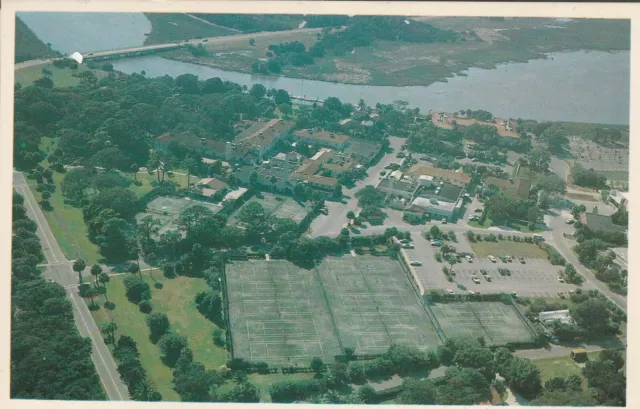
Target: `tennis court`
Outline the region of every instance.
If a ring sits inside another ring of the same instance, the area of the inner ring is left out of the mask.
[[[256,195],[243,204],[234,214],[231,221],[232,224],[238,224],[237,216],[242,209],[251,203],[259,203],[265,210],[266,214],[280,218],[288,218],[299,224],[304,219],[308,212],[308,209],[289,197],[277,195],[269,193],[261,193],[260,196]]]
[[[234,262],[226,265],[227,294],[229,302],[230,327],[233,341],[234,357],[239,357],[254,362],[262,361],[271,364],[300,364],[307,367],[313,357],[319,357],[326,362],[332,362],[335,356],[342,354],[320,286],[318,282],[311,271],[301,269],[287,261],[281,260],[261,261]]]
[[[470,337],[474,339],[483,337],[488,345],[503,345],[507,343],[529,342],[535,340],[535,335],[529,328],[512,306],[501,302],[462,302],[438,303],[430,306],[447,338],[458,337]]]
[[[399,263],[386,257],[365,256],[326,257],[317,267],[318,277],[326,294],[343,347],[354,347],[356,354],[377,354],[385,352],[391,344],[408,344],[423,350],[437,346],[440,342],[436,332]]]
[[[223,207],[216,204],[184,198],[166,196],[162,196],[156,198],[147,204],[147,212],[141,213],[136,216],[136,219],[141,220],[145,215],[150,215],[161,222],[161,227],[157,234],[159,235],[171,229],[178,229],[179,215],[185,210],[190,207],[197,205],[202,206],[210,210],[215,214],[221,211]]]

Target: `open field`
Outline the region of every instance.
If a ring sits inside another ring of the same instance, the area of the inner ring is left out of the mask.
[[[93,72],[99,80],[107,76],[107,72],[102,70],[92,69],[87,68],[85,65],[79,65],[77,70],[72,70],[68,68],[64,69],[57,68],[52,64],[45,64],[42,65],[27,67],[15,71],[15,77],[14,82],[24,87],[31,85],[37,80],[44,76],[41,70],[45,68],[52,72],[51,78],[54,84],[54,86],[59,88],[70,87],[80,84],[80,79],[73,76],[72,74],[87,71]]]
[[[216,370],[227,361],[227,354],[225,350],[214,346],[211,333],[216,326],[200,314],[196,309],[194,299],[196,293],[210,290],[205,281],[198,278],[179,277],[169,280],[163,277],[160,271],[156,270],[151,279],[148,273],[143,273],[144,280],[150,285],[152,294],[152,303],[154,310],[167,314],[171,325],[171,330],[187,338],[189,347],[193,350],[194,360],[200,362],[208,369]],[[113,320],[118,326],[117,335],[129,335],[136,341],[140,355],[140,360],[147,373],[149,379],[162,395],[164,400],[179,401],[179,397],[173,389],[173,376],[171,370],[161,362],[161,349],[149,341],[149,330],[145,320],[146,314],[140,312],[138,306],[127,300],[122,276],[115,276],[107,284],[107,298],[117,306],[112,312],[103,308],[92,313],[97,325]],[[154,287],[155,282],[163,285],[161,289]]]
[[[569,145],[571,153],[574,155],[575,159],[570,160],[571,164],[578,163],[587,169],[593,169],[599,171],[615,171],[628,172],[629,166],[629,149],[625,147],[605,147],[593,142],[577,136],[569,138]],[[618,177],[621,175],[618,172]]]
[[[150,21],[152,25],[152,29],[145,41],[144,45],[159,44],[191,39],[198,38],[221,36],[235,34],[235,32],[226,28],[209,24],[191,17],[185,14],[181,13],[162,14],[158,13],[145,13],[145,15]]]
[[[470,246],[475,254],[480,257],[486,257],[489,255],[493,255],[497,257],[504,255],[509,255],[517,257],[534,258],[547,259],[548,253],[535,244],[505,240],[501,240],[497,242],[489,242],[485,241],[477,242],[470,242]]]
[[[154,187],[151,183],[157,180],[155,173],[151,174],[144,172],[138,172],[136,176],[138,181],[142,184],[139,186],[133,184],[128,188],[131,190],[139,197],[151,191]],[[179,188],[187,188],[187,176],[182,174],[176,174],[174,173],[171,177],[167,175],[165,176],[165,180],[169,180],[178,184]],[[191,176],[191,184],[198,183],[198,178],[194,176]],[[125,174],[125,175],[133,180],[132,174]]]
[[[533,341],[535,336],[515,311],[513,306],[498,302],[453,302],[451,303],[440,303],[430,306],[446,336],[450,337],[470,337],[475,338],[483,336],[488,345],[503,345],[510,342],[526,342]]]
[[[51,195],[49,200],[52,210],[43,210],[46,219],[63,252],[68,259],[75,259],[79,256],[89,265],[93,264],[102,258],[98,251],[98,246],[89,241],[87,228],[83,218],[82,209],[65,203],[61,188],[61,183],[63,179],[64,175],[54,171],[54,183],[57,189]],[[35,190],[36,184],[35,180],[27,179],[30,188],[37,200],[41,200],[41,194]]]
[[[237,218],[240,211],[251,203],[256,202],[263,206],[266,213],[272,216],[280,218],[287,218],[292,219],[295,223],[300,223],[308,213],[308,209],[304,207],[293,199],[289,197],[262,192],[260,195],[255,195],[240,207],[233,215],[230,220],[231,225],[242,223]]]
[[[384,352],[392,344],[406,343],[422,350],[440,345],[440,341],[435,330],[401,267],[398,262],[385,257],[363,256],[353,257],[329,257],[323,260],[317,268],[318,276],[326,293],[342,343],[346,347],[354,347],[356,354],[376,354]]]
[[[226,266],[227,293],[229,298],[230,329],[233,341],[234,357],[240,357],[253,362],[263,361],[268,363],[289,365],[297,363],[308,365],[312,358],[318,356],[326,362],[333,360],[335,355],[342,354],[323,295],[320,285],[310,271],[301,269],[289,262],[281,260],[257,261],[234,262]]]
[[[507,62],[523,62],[533,59],[546,58],[545,53],[584,49],[609,51],[629,49],[630,23],[610,20],[587,20],[560,22],[553,19],[507,19],[501,22],[482,18],[457,18],[440,17],[428,19],[428,23],[440,28],[450,28],[460,31],[474,31],[482,40],[459,41],[455,43],[429,44],[383,41],[375,41],[372,46],[356,48],[355,54],[348,53],[343,56],[335,56],[330,52],[323,58],[315,58],[314,64],[301,67],[285,66],[281,75],[288,77],[357,84],[406,86],[411,85],[426,85],[446,79],[473,67],[490,69]],[[255,47],[250,47],[246,37],[239,44],[207,45],[211,55],[204,57],[193,57],[187,50],[173,51],[164,55],[168,58],[198,63],[226,70],[251,73],[251,65],[259,58],[264,58],[267,45],[295,41],[303,42],[307,47],[315,41],[315,34],[305,35],[295,30],[283,35],[277,36],[266,33],[255,33]]]
[[[135,217],[139,220],[149,214],[160,221],[161,225],[157,234],[160,235],[168,230],[174,229],[178,229],[178,226],[181,212],[192,206],[203,206],[209,209],[215,214],[222,210],[222,206],[211,203],[183,198],[165,196],[161,196],[156,198],[147,204],[147,211],[140,213]]]

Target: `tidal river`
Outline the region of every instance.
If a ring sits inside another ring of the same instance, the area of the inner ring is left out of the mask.
[[[578,51],[550,54],[548,59],[533,60],[527,63],[503,64],[492,70],[472,68],[465,72],[466,76],[455,76],[446,82],[423,86],[390,87],[362,85],[352,85],[230,72],[203,66],[169,60],[156,56],[141,57],[115,61],[114,69],[127,73],[144,71],[151,77],[169,75],[173,77],[187,73],[198,75],[200,79],[216,77],[249,86],[258,82],[269,88],[285,89],[292,94],[324,99],[333,95],[344,102],[357,103],[361,98],[371,105],[399,100],[407,101],[410,107],[418,107],[424,112],[435,110],[485,109],[500,117],[505,117],[614,124],[628,124],[630,112],[630,52],[594,52]],[[42,41],[52,43],[52,47],[65,53],[95,51],[142,45],[151,25],[142,13],[19,13],[21,17]]]

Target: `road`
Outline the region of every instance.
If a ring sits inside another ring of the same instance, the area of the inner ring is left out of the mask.
[[[81,336],[91,338],[93,350],[91,356],[108,398],[113,401],[130,401],[128,389],[121,380],[114,360],[108,348],[104,342],[103,337],[90,312],[85,302],[79,295],[77,289],[78,280],[77,273],[73,271],[71,262],[66,259],[53,234],[34,196],[28,186],[25,178],[22,173],[14,171],[13,176],[13,188],[25,198],[25,206],[28,216],[36,222],[38,226],[37,232],[42,244],[44,254],[47,260],[47,269],[44,274],[45,278],[50,278],[65,288],[68,297],[72,304],[75,320]]]
[[[354,194],[369,184],[374,186],[378,183],[380,176],[380,172],[388,165],[393,162],[399,162],[403,159],[396,158],[396,153],[400,151],[405,142],[405,138],[392,137],[388,138],[393,152],[385,154],[378,162],[367,170],[367,178],[357,181],[354,187],[349,189],[343,189],[343,195],[349,197],[346,204],[338,202],[325,202],[329,211],[327,215],[320,215],[312,222],[310,235],[313,237],[337,235],[347,222],[347,213],[350,211],[358,212],[358,201]]]
[[[323,30],[320,28],[303,28],[299,29],[270,32],[263,32],[212,37],[167,43],[133,47],[123,49],[96,51],[78,51],[86,58],[93,58],[97,57],[123,53],[129,53],[174,47],[178,44],[202,45],[205,46],[209,44],[222,44],[235,41],[241,41],[263,37],[274,36],[286,36],[292,33],[318,33]],[[45,60],[31,60],[18,63],[14,65],[14,70],[19,70],[23,68],[47,64],[52,62],[56,59],[49,59]]]

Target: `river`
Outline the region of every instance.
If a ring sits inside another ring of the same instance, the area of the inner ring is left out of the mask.
[[[371,105],[399,100],[407,101],[410,107],[419,107],[422,112],[433,110],[485,109],[500,117],[616,124],[628,124],[630,112],[630,52],[594,52],[578,51],[551,54],[548,59],[533,60],[526,63],[503,64],[494,69],[470,68],[464,75],[451,78],[445,83],[436,83],[426,86],[391,87],[343,84],[279,77],[255,75],[233,72],[151,56],[114,61],[114,69],[127,73],[144,71],[151,77],[169,75],[173,77],[187,73],[198,75],[200,79],[216,77],[249,86],[258,82],[269,88],[285,89],[292,94],[324,99],[333,95],[344,102],[357,103],[361,98]],[[89,16],[85,13],[19,13],[21,17],[43,42],[51,42],[54,49],[69,53],[76,51],[95,51],[141,45],[151,28],[149,21],[141,13],[95,13]]]

